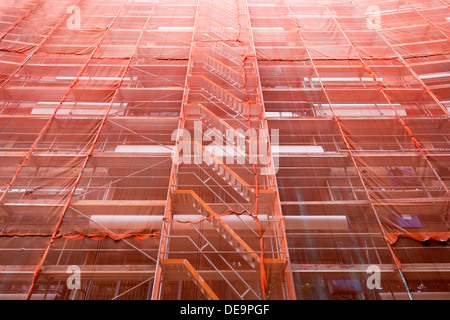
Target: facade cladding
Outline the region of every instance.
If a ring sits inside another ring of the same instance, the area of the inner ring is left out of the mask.
[[[0,0],[0,299],[229,300],[337,300],[450,299],[449,209],[450,163],[450,54],[449,49],[450,1],[446,0],[290,0]]]

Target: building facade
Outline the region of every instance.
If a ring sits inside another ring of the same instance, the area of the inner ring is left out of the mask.
[[[450,2],[446,0],[147,0],[0,0],[0,299],[94,300],[98,299],[129,300],[359,300],[450,299],[449,207],[450,163],[450,63],[449,58]]]

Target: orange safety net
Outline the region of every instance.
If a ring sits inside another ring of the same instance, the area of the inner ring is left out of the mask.
[[[448,254],[450,198],[449,0],[320,1],[266,0],[160,0],[147,2],[136,0],[3,0],[0,11],[0,299],[397,299],[448,298]],[[70,266],[80,267],[81,289],[70,289],[66,283]],[[381,269],[381,284],[375,289],[366,285],[371,265]]]

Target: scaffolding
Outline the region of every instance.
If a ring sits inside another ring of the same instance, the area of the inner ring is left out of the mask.
[[[61,0],[0,0],[0,299],[258,300],[359,299],[450,299],[449,239],[450,179],[449,1],[445,0],[303,0]],[[380,276],[379,283],[369,283],[373,274]],[[81,281],[69,283],[78,274]]]
[[[160,251],[153,295],[155,299],[173,297],[171,282],[193,278],[203,295],[210,299],[267,299],[294,299],[294,294],[288,258],[284,223],[277,190],[274,166],[271,158],[269,136],[264,107],[254,44],[246,1],[205,1],[198,2],[179,126],[169,187],[169,195],[161,238]],[[243,227],[232,226],[223,219],[229,215],[234,215],[242,221]],[[182,221],[174,219],[174,215],[191,214],[199,214],[198,220]],[[193,227],[191,232],[184,229],[182,233],[174,231],[176,223],[188,223]],[[204,280],[202,274],[214,281],[209,287]],[[240,218],[244,215],[250,216],[253,221],[245,221]],[[189,139],[190,131],[201,138]],[[204,231],[207,225],[211,226],[216,232]],[[194,159],[190,159],[192,149],[194,149]],[[259,216],[265,217],[264,226]]]

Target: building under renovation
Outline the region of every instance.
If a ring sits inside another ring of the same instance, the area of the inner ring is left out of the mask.
[[[0,0],[0,299],[63,300],[389,300],[450,299],[450,125],[450,0]]]

